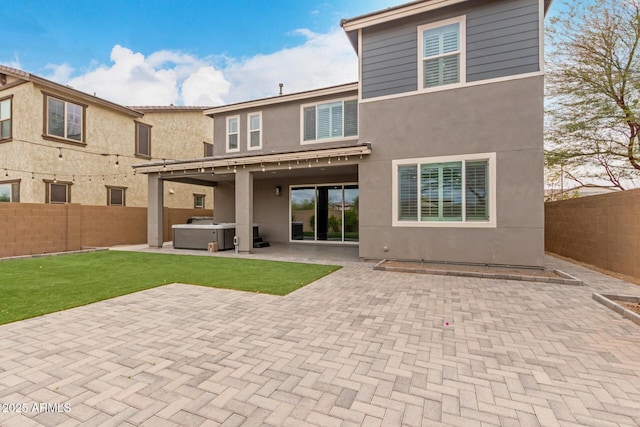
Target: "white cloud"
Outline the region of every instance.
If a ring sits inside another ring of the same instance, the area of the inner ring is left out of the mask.
[[[278,51],[268,55],[258,55],[239,62],[233,62],[225,68],[225,74],[233,86],[226,100],[232,102],[277,95],[279,90],[278,83],[284,83],[284,93],[290,93],[350,82],[357,80],[357,57],[346,36],[342,30],[335,30],[326,34],[318,34],[305,29],[300,29],[295,32],[308,38],[303,45]]]
[[[224,104],[225,102],[223,98],[229,91],[231,85],[225,78],[222,72],[210,66],[200,68],[185,79],[182,85],[182,98],[185,105],[203,105],[212,106]]]
[[[305,36],[306,40],[302,45],[266,54],[245,58],[224,58],[222,67],[213,57],[201,58],[192,55],[166,50],[154,52],[147,56],[120,45],[114,46],[111,53],[111,63],[97,65],[88,72],[72,77],[75,71],[66,64],[58,65],[48,64],[46,68],[52,72],[46,78],[124,105],[202,105],[211,106],[278,95],[279,83],[284,83],[284,93],[290,93],[355,81],[357,77],[357,57],[341,28],[325,34],[314,33],[305,29],[298,29],[293,34]]]

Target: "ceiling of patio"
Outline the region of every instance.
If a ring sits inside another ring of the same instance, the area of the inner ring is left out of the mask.
[[[252,168],[254,180],[258,180],[280,178],[319,177],[329,175],[338,175],[357,174],[358,170],[357,163],[349,164],[335,165],[335,160],[332,165],[325,164],[316,166],[312,161],[310,168],[307,164],[300,163],[299,165],[293,164],[290,171],[287,166],[282,165],[278,168],[270,165],[266,166],[264,172],[259,168]],[[235,181],[235,174],[232,168],[221,167],[223,168],[215,168],[213,176],[210,168],[205,169],[205,172],[186,172],[162,173],[161,178],[166,181],[170,181],[209,186],[214,186],[219,182],[231,182]]]

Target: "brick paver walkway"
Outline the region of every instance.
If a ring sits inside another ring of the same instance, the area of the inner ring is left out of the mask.
[[[550,257],[549,263],[585,280],[587,287],[372,271],[371,264],[351,263],[341,270],[286,297],[271,296],[175,284],[0,327],[0,410],[0,426],[218,426],[258,425],[271,426],[517,426],[640,426],[640,327],[592,300],[593,290],[640,294],[640,288]]]

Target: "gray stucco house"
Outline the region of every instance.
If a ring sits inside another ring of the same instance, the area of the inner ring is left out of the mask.
[[[360,258],[423,260],[543,266],[544,241],[543,224],[543,20],[551,0],[422,0],[346,20],[341,23],[359,58],[359,82],[222,106],[204,112],[214,120],[214,156],[182,161],[136,165],[137,172],[149,174],[149,245],[162,245],[162,187],[166,179],[215,186],[215,220],[235,223],[240,252],[252,252],[252,224],[259,224],[261,235],[268,241],[308,244],[359,245]]]

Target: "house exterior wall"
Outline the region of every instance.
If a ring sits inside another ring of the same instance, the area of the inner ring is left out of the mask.
[[[319,176],[298,177],[288,176],[286,171],[278,172],[279,177],[273,178],[264,178],[262,171],[254,172],[253,191],[253,222],[258,224],[261,237],[266,241],[275,242],[289,242],[291,222],[289,209],[290,205],[290,186],[346,183],[357,183],[358,175],[355,169],[353,173],[332,173],[329,167],[327,174]],[[218,222],[235,222],[235,185],[231,183],[223,183],[216,188],[215,199],[216,208],[214,218]],[[280,196],[275,195],[275,186],[280,186],[283,190]]]
[[[257,108],[236,110],[232,112],[217,114],[214,118],[214,155],[219,156],[229,154],[226,149],[227,145],[227,118],[236,116],[240,118],[239,133],[240,148],[236,155],[255,155],[294,150],[298,150],[307,147],[311,149],[325,146],[329,147],[337,142],[358,141],[358,136],[341,138],[340,141],[322,142],[317,142],[302,144],[302,105],[325,102],[350,98],[357,98],[358,94],[357,89],[337,94],[308,98],[303,101],[294,101],[270,105]],[[262,112],[262,150],[248,150],[248,141],[247,118],[250,113]]]
[[[366,103],[361,103],[361,139],[372,143],[372,154],[359,165],[360,200],[360,257],[377,259],[391,258],[439,260],[524,265],[543,265],[544,242],[543,187],[543,76],[515,80]],[[469,154],[473,153],[496,153],[496,195],[489,195],[496,200],[497,222],[495,228],[467,228],[422,226],[412,227],[392,226],[392,205],[397,202],[392,196],[392,160]]]
[[[519,0],[497,1],[490,0],[481,2],[468,2],[377,26],[363,29],[361,62],[362,66],[362,99],[405,93],[418,90],[418,69],[419,63],[418,26],[464,15],[466,16],[466,81],[471,82],[512,75],[539,71],[539,0]]]
[[[204,143],[213,144],[213,120],[205,115],[200,110],[178,111],[144,111],[145,115],[140,121],[152,126],[151,154],[154,159],[184,159],[204,157]],[[164,200],[165,206],[173,207],[192,208],[194,204],[194,194],[200,194],[205,195],[204,215],[209,216],[213,207],[214,200],[212,187],[202,186],[166,181],[164,187]],[[146,206],[146,184],[142,189],[145,201],[142,205]],[[135,163],[143,163],[144,159],[138,159]]]
[[[126,188],[125,197],[126,207],[145,207],[147,203],[147,177],[133,175],[132,165],[147,161],[135,156],[135,121],[151,125],[151,147],[153,159],[203,157],[203,142],[212,142],[213,132],[211,119],[203,115],[200,110],[189,112],[149,113],[140,118],[101,105],[89,103],[85,100],[77,99],[63,90],[57,90],[31,82],[13,85],[19,81],[9,76],[7,88],[0,88],[0,99],[12,95],[12,138],[7,142],[0,143],[0,183],[19,179],[21,203],[44,203],[46,199],[46,179],[71,184],[71,203],[103,206],[107,204],[107,186]],[[44,139],[44,99],[43,91],[66,100],[87,106],[85,110],[85,125],[86,145]],[[194,201],[193,194],[205,194],[205,209],[210,211],[213,207],[212,188],[173,183],[166,189],[166,205],[170,207],[192,208]],[[63,156],[62,161],[58,158],[60,151]]]

